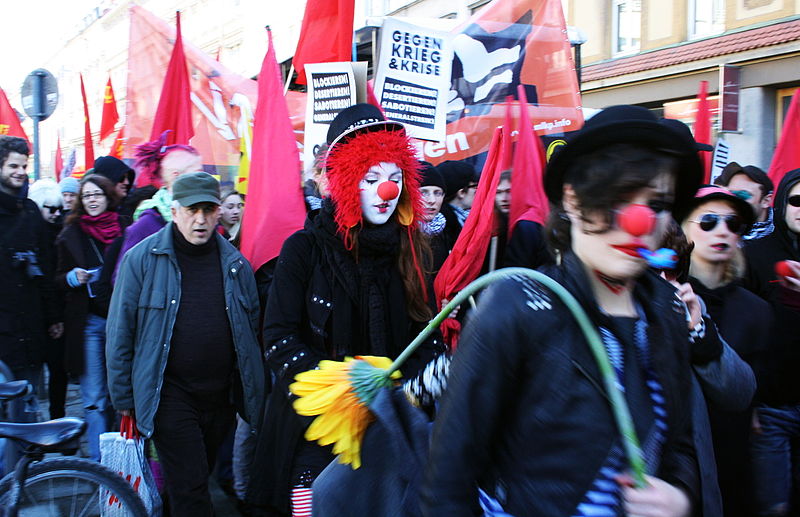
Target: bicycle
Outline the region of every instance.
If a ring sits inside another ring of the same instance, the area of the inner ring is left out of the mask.
[[[6,438],[24,447],[24,452],[15,469],[0,481],[0,516],[4,517],[125,515],[132,517],[147,517],[145,506],[130,484],[119,475],[106,467],[88,459],[73,457],[44,458],[45,453],[73,451],[78,448],[78,440],[85,430],[87,424],[81,419],[67,417],[40,423],[18,423],[0,422],[0,438]],[[0,383],[0,405],[29,394],[32,387],[25,380]]]

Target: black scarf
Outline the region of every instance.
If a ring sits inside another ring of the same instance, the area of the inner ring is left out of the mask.
[[[342,349],[348,344],[338,343],[334,355],[364,354],[395,357],[408,342],[408,331],[404,289],[397,265],[400,242],[400,226],[393,216],[387,223],[377,226],[366,225],[359,227],[357,247],[352,251],[345,248],[334,219],[334,207],[331,201],[326,199],[320,211],[313,220],[312,231],[322,242],[322,248],[325,259],[333,271],[334,283],[342,287],[350,301],[349,305],[335,299],[336,315],[333,325],[347,325],[351,327],[349,333],[355,334],[349,346],[357,349]],[[347,318],[345,305],[358,311]],[[334,335],[343,335],[335,330]]]

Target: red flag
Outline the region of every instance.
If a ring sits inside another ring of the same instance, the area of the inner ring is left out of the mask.
[[[110,74],[105,89],[100,134],[100,140],[103,140],[113,133],[116,124],[119,120],[119,115],[117,110],[115,97],[111,81]]]
[[[711,145],[711,115],[708,100],[708,81],[701,81],[698,97],[698,102],[694,127],[694,137],[696,142]],[[704,183],[709,184],[711,171],[711,153],[706,151],[698,151],[699,155],[704,167]]]
[[[366,86],[366,91],[367,103],[368,103],[378,108],[385,117],[385,114],[380,103],[377,99],[374,92],[373,86],[374,80],[368,80]]]
[[[125,140],[124,131],[125,127],[123,126],[119,131],[109,151],[109,155],[117,158],[122,160],[124,149],[124,144]]]
[[[777,187],[786,172],[800,168],[800,89],[793,96],[784,122],[780,138],[771,162],[768,174],[773,183]]]
[[[94,166],[94,154],[92,137],[89,118],[89,113],[85,89],[82,74],[80,74],[81,93],[82,93],[84,111],[85,133],[84,137],[85,157],[85,170],[88,170]]]
[[[60,134],[57,137],[57,148],[55,156],[54,165],[54,172],[53,176],[57,182],[60,178],[61,173],[64,167],[64,163],[63,159],[62,150],[60,144]]]
[[[354,18],[354,0],[307,0],[298,43],[293,60],[293,64],[298,75],[297,84],[306,84],[304,65],[308,63],[351,61],[352,57],[353,24]]]
[[[167,137],[167,145],[178,144],[187,145],[194,134],[192,123],[189,76],[182,41],[180,18],[180,12],[176,12],[176,38],[164,81],[149,140],[156,140],[166,130],[171,130]]]
[[[543,175],[546,162],[545,153],[541,140],[534,132],[529,113],[527,99],[524,87],[519,84],[518,89],[520,112],[520,124],[516,151],[513,158],[513,166],[512,191],[508,230],[508,236],[510,240],[515,224],[521,220],[531,221],[544,225],[549,213],[549,204],[543,188]]]
[[[258,100],[254,120],[250,174],[248,193],[248,209],[245,213],[242,226],[241,252],[250,262],[254,270],[278,256],[284,241],[295,231],[302,229],[306,214],[301,184],[301,168],[300,159],[286,102],[283,95],[283,82],[276,59],[271,32],[268,32],[269,49],[264,59],[258,79]]]
[[[20,137],[29,140],[23,129],[16,111],[12,108],[4,91],[0,87],[0,135],[7,135]]]
[[[440,308],[442,299],[451,300],[456,293],[464,288],[479,275],[487,252],[492,233],[496,192],[503,166],[507,161],[507,147],[504,142],[511,137],[505,128],[496,128],[492,140],[470,213],[458,238],[451,252],[439,271],[434,282],[437,303]],[[455,349],[460,329],[460,323],[455,318],[448,318],[442,323],[441,328],[445,341],[451,349]]]

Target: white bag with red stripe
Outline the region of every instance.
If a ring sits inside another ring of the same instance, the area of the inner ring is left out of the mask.
[[[143,501],[148,515],[156,517],[160,517],[162,513],[162,503],[151,470],[144,453],[144,440],[138,433],[133,417],[122,416],[120,431],[103,433],[99,437],[99,441],[101,457],[101,464],[118,473],[129,482]],[[129,514],[115,495],[104,489],[100,494],[101,515],[105,517],[127,517]]]

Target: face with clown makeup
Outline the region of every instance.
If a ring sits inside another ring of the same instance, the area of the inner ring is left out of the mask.
[[[402,189],[402,172],[395,163],[381,162],[369,169],[359,183],[359,190],[362,213],[365,220],[372,225],[381,225],[388,221],[396,209]],[[396,183],[399,188],[394,198],[386,200],[379,195],[379,186],[387,180]]]

